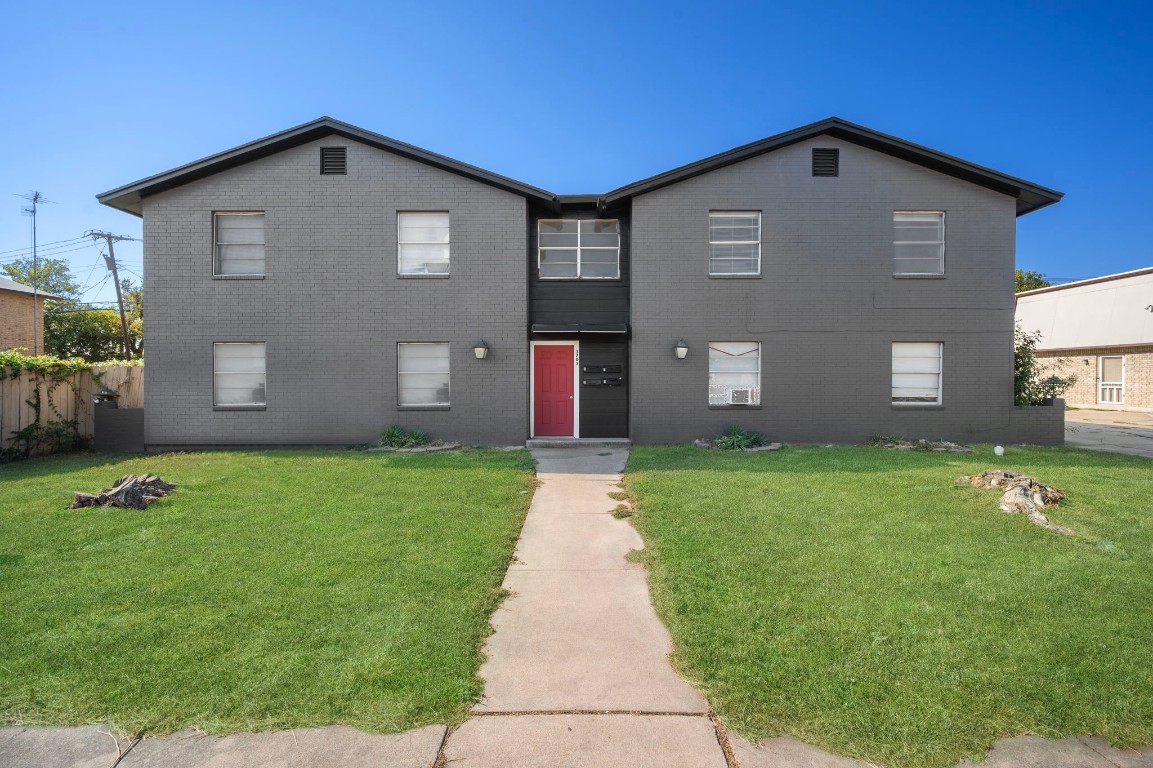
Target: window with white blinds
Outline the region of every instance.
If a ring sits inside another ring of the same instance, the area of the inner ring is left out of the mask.
[[[894,231],[894,275],[943,275],[945,242],[944,225],[944,212],[917,212],[897,211],[893,213]]]
[[[941,393],[941,377],[943,344],[936,342],[893,342],[892,347],[892,402],[896,404],[938,404],[942,402]]]
[[[708,400],[710,406],[760,405],[760,342],[709,342],[709,377]]]
[[[214,406],[266,406],[266,343],[246,343],[225,342],[214,344]]]
[[[761,212],[748,211],[746,212],[711,212],[709,217],[710,229],[710,248],[709,269],[710,275],[759,275],[760,266]]]
[[[215,229],[214,275],[263,275],[265,271],[265,216],[263,212],[228,212],[214,215]]]
[[[448,212],[400,212],[398,216],[398,273],[409,275],[448,275],[450,266],[450,228]]]
[[[421,343],[398,343],[398,403],[402,406],[448,406],[450,400],[449,343]]]

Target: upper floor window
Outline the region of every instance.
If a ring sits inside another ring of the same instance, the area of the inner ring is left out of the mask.
[[[619,279],[620,220],[600,220],[557,219],[538,221],[539,247],[538,272],[540,279]]]
[[[942,343],[936,342],[893,342],[892,347],[892,403],[901,405],[912,404],[941,404]]]
[[[760,405],[760,342],[709,342],[709,377],[708,400],[710,406]]]
[[[214,275],[263,275],[265,268],[265,216],[263,212],[219,212],[214,215],[215,242]]]
[[[213,402],[215,406],[264,406],[266,402],[266,346],[264,342],[247,343],[222,342],[214,344],[214,397]]]
[[[944,275],[944,268],[945,235],[944,230],[944,212],[927,212],[895,211],[893,215],[894,229],[894,275]]]
[[[398,216],[398,273],[408,275],[448,275],[450,263],[450,229],[448,212],[400,212]]]
[[[709,273],[713,275],[759,275],[760,268],[761,212],[749,211],[745,212],[710,212],[710,250]]]

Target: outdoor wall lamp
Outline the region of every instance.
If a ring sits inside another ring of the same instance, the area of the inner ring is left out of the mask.
[[[485,340],[479,340],[473,347],[473,351],[477,360],[481,360],[486,359],[489,353],[490,348]]]
[[[675,343],[674,350],[677,359],[685,359],[689,351],[689,348],[686,342],[682,338]]]

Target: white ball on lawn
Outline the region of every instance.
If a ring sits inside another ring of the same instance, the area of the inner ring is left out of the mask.
[[[996,445],[994,449],[995,455],[999,457],[1004,455],[1005,451],[1004,447],[1000,445]]]

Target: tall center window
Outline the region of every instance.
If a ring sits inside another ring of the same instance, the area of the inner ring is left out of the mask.
[[[539,220],[538,227],[539,244],[538,273],[540,279],[619,279],[620,220],[584,219]]]

